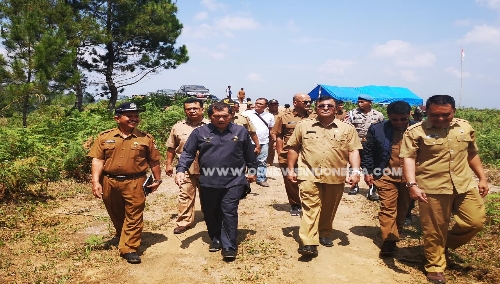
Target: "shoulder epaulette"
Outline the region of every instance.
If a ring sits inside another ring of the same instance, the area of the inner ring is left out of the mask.
[[[419,121],[421,122],[418,122],[414,124],[409,126],[406,131],[408,131],[420,126],[421,126],[424,121]]]
[[[117,128],[113,128],[111,129],[110,129],[103,131],[98,134],[100,136],[101,135],[105,135],[103,134],[108,133],[116,129]]]

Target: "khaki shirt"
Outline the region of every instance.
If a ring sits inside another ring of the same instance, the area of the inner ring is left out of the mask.
[[[400,152],[400,157],[416,158],[416,181],[421,189],[428,194],[453,194],[454,187],[458,193],[464,193],[477,186],[477,183],[473,180],[472,173],[468,163],[468,154],[477,154],[478,150],[475,140],[475,131],[467,121],[462,119],[454,118],[448,128],[435,128],[430,121],[424,121],[410,126],[404,134],[402,146]]]
[[[350,151],[361,150],[362,146],[358,137],[357,133],[352,125],[335,119],[332,123],[325,127],[316,118],[299,121],[296,126],[294,131],[286,145],[293,148],[299,148],[298,171],[297,179],[329,184],[344,184],[347,171],[347,166]]]
[[[359,137],[363,142],[366,138],[367,132],[369,127],[373,124],[384,121],[384,117],[382,113],[378,111],[373,109],[366,114],[362,112],[358,107],[348,112],[346,120],[353,125],[358,133]]]
[[[249,118],[243,115],[238,113],[238,114],[233,115],[232,122],[235,124],[243,126],[247,129],[247,131],[251,133],[255,133],[256,131],[256,129],[254,125],[249,119]]]
[[[149,134],[140,130],[136,129],[126,138],[122,137],[118,128],[114,128],[100,133],[91,148],[88,156],[104,161],[104,166],[103,171],[108,174],[117,175],[129,175],[142,173],[147,171],[149,167],[148,161],[160,161],[161,155],[157,148],[153,137]]]
[[[336,117],[337,119],[342,121],[345,120],[346,116],[347,116],[347,112],[344,110],[343,109],[341,113],[338,113],[337,111]]]
[[[278,160],[279,158],[279,163],[286,163],[286,159],[288,150],[286,145],[294,130],[298,122],[302,121],[302,120],[316,117],[316,113],[310,114],[306,114],[305,116],[301,116],[299,113],[295,111],[289,112],[284,112],[275,117],[275,124],[271,131],[271,132],[275,134],[277,138],[281,138],[283,141],[283,149],[279,155]]]
[[[199,124],[193,124],[186,119],[176,123],[172,128],[168,139],[166,143],[166,147],[175,149],[176,154],[179,159],[183,151],[184,146],[189,136],[194,129],[209,123],[208,119],[203,119]],[[196,157],[188,171],[189,174],[199,174],[200,169],[199,168],[198,160]]]
[[[244,90],[240,90],[238,93],[238,98],[244,99],[245,97],[245,91]]]
[[[401,183],[405,181],[402,170],[403,160],[400,156],[400,151],[403,135],[403,131],[401,131],[394,129],[393,132],[392,142],[391,155],[388,166],[384,171],[384,173],[380,179],[382,180]]]

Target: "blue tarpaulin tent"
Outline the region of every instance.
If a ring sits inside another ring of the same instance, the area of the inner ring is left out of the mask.
[[[378,86],[348,87],[344,87],[325,85],[318,85],[308,94],[313,100],[317,99],[319,95],[324,96],[329,96],[339,100],[357,102],[357,99],[360,94],[366,94],[372,96],[374,99],[374,103],[388,104],[394,101],[401,100],[408,102],[411,106],[422,105],[423,103],[423,99],[419,97],[408,89],[402,87],[382,86]]]

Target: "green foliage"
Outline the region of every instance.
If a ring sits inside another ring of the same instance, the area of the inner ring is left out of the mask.
[[[487,196],[487,200],[485,203],[485,208],[487,219],[487,225],[493,225],[500,224],[500,194],[496,193],[494,193]]]

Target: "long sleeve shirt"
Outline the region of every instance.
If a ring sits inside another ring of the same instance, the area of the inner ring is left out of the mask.
[[[176,168],[177,172],[186,172],[195,158],[198,150],[199,152],[198,160],[200,167],[200,185],[205,187],[224,188],[229,188],[234,186],[247,184],[246,177],[246,171],[247,167],[249,173],[256,174],[256,158],[251,140],[247,130],[242,126],[230,123],[224,131],[220,132],[212,123],[194,129],[190,135],[185,145],[178,164]]]

